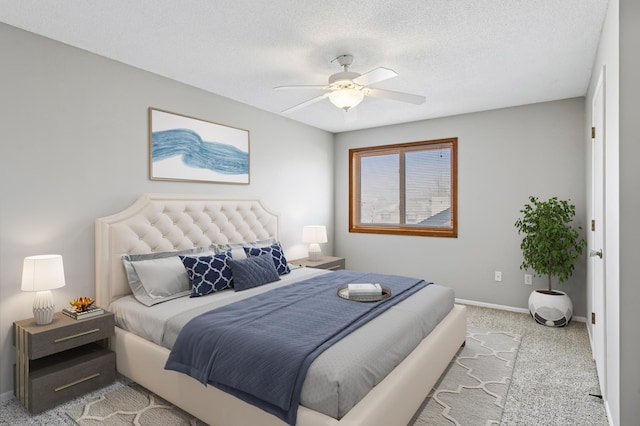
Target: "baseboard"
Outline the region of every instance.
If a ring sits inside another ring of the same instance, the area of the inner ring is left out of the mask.
[[[10,400],[14,398],[14,394],[13,391],[10,391],[0,394],[0,403],[3,403]]]
[[[527,309],[523,308],[519,308],[483,302],[479,302],[475,301],[456,298],[455,301],[456,303],[475,306],[490,308],[494,309],[514,312],[523,313],[530,313]]]
[[[592,333],[592,327],[588,327],[587,325],[587,333],[589,340],[590,347],[592,355],[592,358],[593,360],[594,344]]]
[[[605,399],[604,403],[606,416],[609,424],[611,426],[615,426],[613,422],[612,417],[610,410],[610,407],[607,399],[606,401]]]
[[[529,310],[525,308],[520,308],[514,307],[483,302],[480,302],[469,300],[455,298],[455,302],[461,304],[476,306],[489,308],[506,311],[521,313],[529,313]],[[573,316],[571,320],[578,322],[586,323],[586,317],[577,316]]]

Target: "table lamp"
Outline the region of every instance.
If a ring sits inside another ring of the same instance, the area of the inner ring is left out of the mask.
[[[62,255],[39,255],[37,256],[29,256],[24,259],[21,289],[24,291],[36,291],[33,306],[33,312],[36,324],[41,325],[48,324],[52,322],[55,307],[52,294],[50,290],[63,287],[65,282]]]
[[[321,259],[321,249],[318,243],[326,243],[327,241],[326,227],[319,225],[310,225],[308,226],[304,226],[303,229],[302,241],[306,243],[310,243],[309,248],[309,259],[313,261],[317,261]]]

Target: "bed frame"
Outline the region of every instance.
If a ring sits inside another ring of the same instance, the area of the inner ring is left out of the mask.
[[[121,259],[121,255],[178,250],[208,245],[278,238],[279,216],[265,208],[258,199],[235,199],[188,195],[145,194],[123,211],[96,221],[96,298],[98,306],[108,307],[111,301],[131,293]],[[339,421],[300,405],[296,425],[303,426],[374,426],[403,425],[408,423],[465,340],[466,332],[466,312],[463,306],[455,305],[453,309],[433,331],[380,383],[375,387]],[[216,426],[243,426],[248,425],[281,426],[286,425],[280,419],[211,386],[205,387],[190,376],[163,369],[170,351],[117,327],[111,345],[116,354],[117,371],[209,424]]]

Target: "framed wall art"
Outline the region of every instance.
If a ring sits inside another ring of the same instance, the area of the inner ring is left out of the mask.
[[[149,108],[149,128],[150,164],[149,168],[151,180],[160,180],[249,184],[249,131],[154,108]]]

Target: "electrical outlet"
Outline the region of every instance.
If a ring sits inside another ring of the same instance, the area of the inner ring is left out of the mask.
[[[524,277],[524,284],[527,285],[532,285],[532,275],[530,274],[525,274]]]
[[[502,280],[502,272],[500,271],[495,271],[494,273],[495,281],[497,282],[501,282]]]

